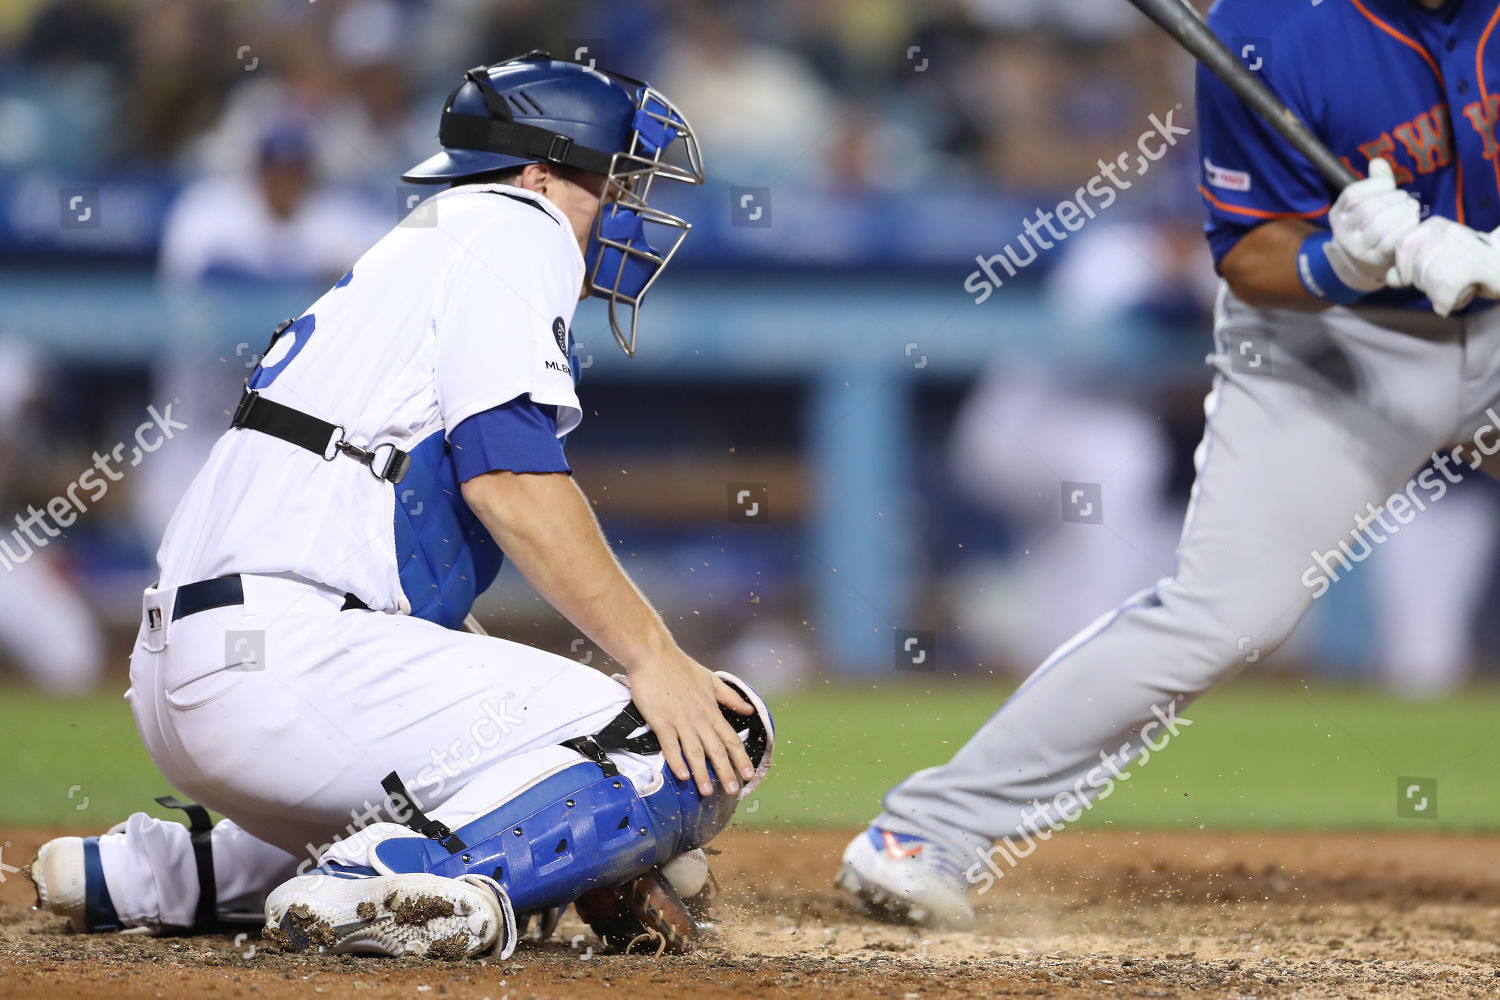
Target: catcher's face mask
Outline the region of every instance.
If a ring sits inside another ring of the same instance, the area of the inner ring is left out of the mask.
[[[609,301],[609,320],[613,335],[628,357],[634,355],[639,304],[680,246],[691,226],[686,220],[647,205],[652,185],[657,178],[700,185],[705,179],[699,147],[691,127],[672,103],[648,85],[632,81],[637,108],[632,124],[633,132],[628,150],[612,154],[601,208],[585,255],[588,294]],[[668,162],[663,155],[679,139],[683,146],[677,162]],[[620,314],[620,306],[629,306],[628,328]]]

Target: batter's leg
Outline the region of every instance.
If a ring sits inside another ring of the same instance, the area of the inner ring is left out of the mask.
[[[961,927],[973,922],[964,889],[989,887],[1055,827],[1069,821],[1181,728],[1181,711],[1207,688],[1277,648],[1315,599],[1311,581],[1369,557],[1370,547],[1351,538],[1355,515],[1388,497],[1452,431],[1450,424],[1418,415],[1453,412],[1442,398],[1457,382],[1454,347],[1379,329],[1343,309],[1334,317],[1249,310],[1231,301],[1221,306],[1216,383],[1206,403],[1207,429],[1195,457],[1198,472],[1174,575],[1131,598],[1055,651],[947,764],[916,773],[887,793],[881,817],[847,850],[840,882],[880,915]],[[1263,363],[1236,371],[1230,353],[1252,333]],[[991,851],[993,841],[1019,837],[1014,851]]]

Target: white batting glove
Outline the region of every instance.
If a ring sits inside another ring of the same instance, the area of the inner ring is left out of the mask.
[[[1326,245],[1325,253],[1335,274],[1349,287],[1363,291],[1373,291],[1387,285],[1395,259],[1397,247],[1421,222],[1421,206],[1413,196],[1397,187],[1390,162],[1382,157],[1370,161],[1369,176],[1346,187],[1330,210],[1329,219],[1333,240]]]
[[[1400,242],[1391,277],[1403,284],[1413,284],[1427,295],[1436,313],[1444,317],[1468,305],[1476,295],[1500,299],[1500,249],[1493,234],[1481,233],[1446,218],[1434,216],[1422,223]]]

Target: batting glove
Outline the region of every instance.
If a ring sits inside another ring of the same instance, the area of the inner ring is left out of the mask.
[[[1369,292],[1387,285],[1399,245],[1421,222],[1421,206],[1413,196],[1397,187],[1390,162],[1382,157],[1369,161],[1369,176],[1346,187],[1330,210],[1329,221],[1333,237],[1324,251],[1335,274],[1349,288]]]
[[[1481,233],[1446,218],[1434,216],[1423,222],[1400,242],[1391,274],[1392,283],[1412,284],[1425,293],[1437,314],[1444,317],[1467,306],[1476,295],[1500,299],[1500,249],[1493,234]]]

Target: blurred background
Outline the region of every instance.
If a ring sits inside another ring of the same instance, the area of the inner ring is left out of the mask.
[[[278,321],[298,314],[415,203],[398,174],[434,151],[440,104],[466,68],[541,48],[650,80],[681,106],[701,137],[710,182],[701,189],[660,192],[696,229],[644,308],[638,358],[621,355],[595,302],[578,311],[585,420],[567,450],[624,562],[695,655],[771,689],[905,673],[1016,679],[1056,644],[1171,568],[1202,420],[1214,279],[1202,236],[1194,135],[1128,177],[1110,208],[1058,240],[1024,224],[1086,185],[1167,116],[1192,129],[1192,62],[1120,0],[769,0],[707,3],[667,0],[6,0],[0,16],[0,520],[0,589],[0,677],[67,693],[123,691],[126,660],[162,529]],[[1271,668],[1383,685],[1412,698],[1447,694],[1487,668],[1498,638],[1478,610],[1494,599],[1496,499],[1489,485],[1468,481],[1332,590]],[[492,631],[598,664],[603,659],[508,569],[478,609]],[[60,533],[18,526],[90,471],[87,509]],[[1096,505],[1084,517],[1066,501],[1080,487]]]

